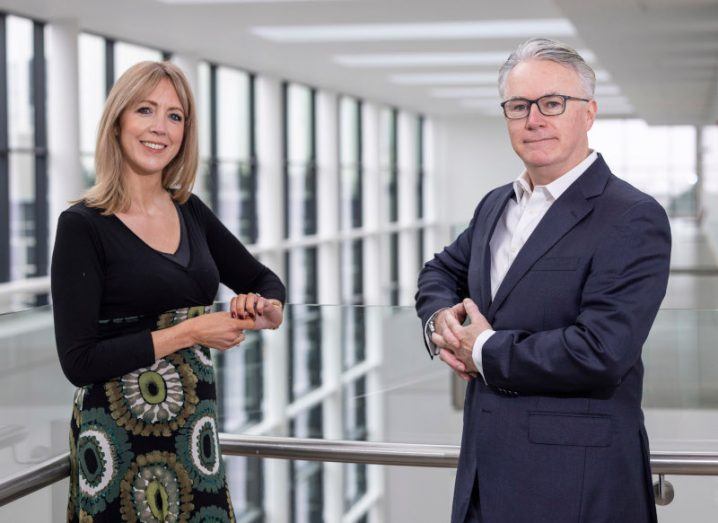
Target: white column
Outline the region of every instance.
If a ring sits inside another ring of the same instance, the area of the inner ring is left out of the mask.
[[[379,111],[375,105],[365,102],[362,106],[362,138],[363,148],[362,153],[363,175],[362,190],[363,212],[363,226],[369,234],[364,243],[364,292],[365,304],[374,305],[386,304],[386,295],[384,291],[387,285],[389,268],[388,261],[384,261],[381,238],[377,232],[386,224],[384,212],[384,192],[385,186],[379,172]]]
[[[49,227],[53,245],[57,218],[62,210],[68,207],[68,201],[79,198],[85,189],[80,157],[79,143],[80,139],[79,104],[79,73],[78,46],[79,28],[76,20],[56,20],[48,24],[46,32],[47,68],[47,94],[48,142],[49,164],[48,172],[49,184]]]
[[[199,60],[194,56],[183,54],[173,54],[171,58],[171,62],[179,67],[184,73],[189,83],[196,100],[198,93],[199,82],[198,71]]]
[[[439,224],[437,194],[439,193],[440,185],[437,180],[436,159],[437,154],[436,127],[435,122],[433,118],[426,118],[424,126],[424,136],[423,159],[425,177],[424,182],[424,212],[425,220],[434,224],[426,229],[424,248],[424,260],[430,259],[441,247],[443,237]]]
[[[417,209],[417,119],[416,115],[400,111],[398,119],[398,157],[399,179],[398,187],[399,209],[399,223],[403,225],[410,225],[416,223],[418,214]],[[399,240],[399,305],[410,306],[414,303],[413,298],[416,291],[416,284],[418,272],[418,234],[416,230],[408,230],[400,233]]]
[[[337,235],[339,231],[339,211],[338,104],[337,95],[321,91],[316,94],[316,148],[318,169],[317,178],[318,223],[318,235],[323,238]],[[318,254],[319,258],[319,301],[323,304],[336,304],[340,302],[339,247],[338,242],[325,242],[320,245]]]
[[[341,246],[339,242],[324,242],[318,248],[319,302],[326,305],[322,307],[322,385],[334,391],[323,401],[323,435],[325,439],[341,439],[343,435],[341,374],[342,370],[342,321],[341,308],[335,305],[341,302],[340,285],[340,264]],[[335,236],[339,231],[339,192],[338,99],[337,94],[319,91],[316,100],[316,136],[318,173],[317,178],[318,198],[318,235],[322,237]],[[324,502],[323,521],[341,521],[343,513],[343,464],[326,462],[324,466]]]
[[[370,233],[364,243],[364,289],[365,303],[372,305],[386,305],[387,295],[385,291],[388,284],[389,272],[388,252],[385,247],[385,235],[376,233],[387,224],[385,182],[380,172],[380,126],[379,109],[375,104],[366,103],[362,104],[362,163],[364,168],[363,177],[363,218],[364,226]],[[383,394],[377,394],[381,385],[376,370],[371,370],[367,375],[367,425],[369,440],[381,441],[383,436]],[[380,367],[382,359],[382,318],[386,312],[383,307],[369,307],[365,310],[366,344],[366,359]],[[384,468],[379,466],[368,466],[368,491],[384,492]],[[375,509],[371,511],[373,523],[381,523],[382,511]]]
[[[281,83],[273,79],[258,76],[256,80],[256,126],[258,169],[258,246],[271,246],[280,244],[283,239],[284,207],[283,209],[282,142]],[[288,380],[287,329],[283,328],[264,335],[263,345],[265,417],[277,427],[281,433],[287,434],[287,421],[285,416],[288,399]],[[265,477],[264,502],[267,512],[267,523],[289,523],[289,513],[286,509],[289,499],[289,462],[284,460],[263,460]],[[261,261],[273,270],[284,280],[286,275],[283,253],[279,250],[265,254]]]
[[[277,80],[264,77],[257,77],[255,81],[256,109],[256,139],[258,166],[258,186],[257,191],[258,211],[258,246],[275,246],[282,242],[284,234],[283,227],[284,222],[283,189],[284,183],[282,165],[282,138],[281,83]]]

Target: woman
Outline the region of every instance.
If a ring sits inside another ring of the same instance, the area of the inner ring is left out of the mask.
[[[69,380],[77,386],[71,423],[71,474],[68,520],[85,522],[116,521],[235,521],[218,444],[214,375],[208,347],[225,350],[242,342],[244,329],[277,328],[282,321],[285,288],[275,274],[257,261],[198,198],[191,193],[197,167],[197,121],[192,93],[182,72],[170,63],[141,62],[127,71],[117,82],[108,96],[99,130],[96,152],[97,182],[81,200],[60,215],[51,272],[57,346],[62,368]],[[229,312],[208,312],[221,281],[238,293],[231,301]]]

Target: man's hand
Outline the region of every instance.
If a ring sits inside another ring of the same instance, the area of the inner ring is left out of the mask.
[[[474,344],[480,333],[492,327],[479,310],[477,305],[470,299],[466,298],[461,304],[472,323],[464,327],[455,315],[447,314],[445,318],[446,326],[442,332],[441,340],[445,343],[441,345],[440,359],[449,365],[459,376],[468,381],[472,376],[476,376],[478,372],[472,355]]]
[[[467,314],[463,302],[462,302],[440,312],[437,316],[435,322],[436,331],[432,336],[432,342],[440,349],[439,358],[447,364],[458,376],[468,382],[472,378],[468,373],[464,364],[455,358],[451,344],[458,342],[448,326],[447,321],[447,317],[452,317],[460,324],[465,321]]]

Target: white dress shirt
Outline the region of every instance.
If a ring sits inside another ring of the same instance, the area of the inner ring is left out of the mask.
[[[491,264],[491,297],[494,298],[500,285],[518,254],[534,230],[551,206],[588,168],[597,158],[596,151],[590,151],[588,157],[572,169],[546,186],[536,186],[532,189],[529,177],[526,171],[513,182],[515,198],[509,199],[490,240]],[[482,332],[475,341],[472,352],[472,356],[477,368],[483,377],[482,356],[482,348],[486,341],[496,332],[492,328]]]

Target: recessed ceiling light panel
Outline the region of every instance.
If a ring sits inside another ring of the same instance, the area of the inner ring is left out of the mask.
[[[252,28],[252,32],[261,37],[272,41],[297,43],[308,42],[433,40],[467,39],[527,38],[532,35],[539,34],[557,37],[575,36],[576,31],[570,20],[563,18],[545,19],[490,20],[462,22],[408,23],[346,24],[337,25],[259,26]]]
[[[498,73],[434,73],[420,74],[413,73],[409,74],[397,74],[390,76],[390,82],[401,85],[431,85],[435,86],[446,85],[495,85],[498,80]]]

